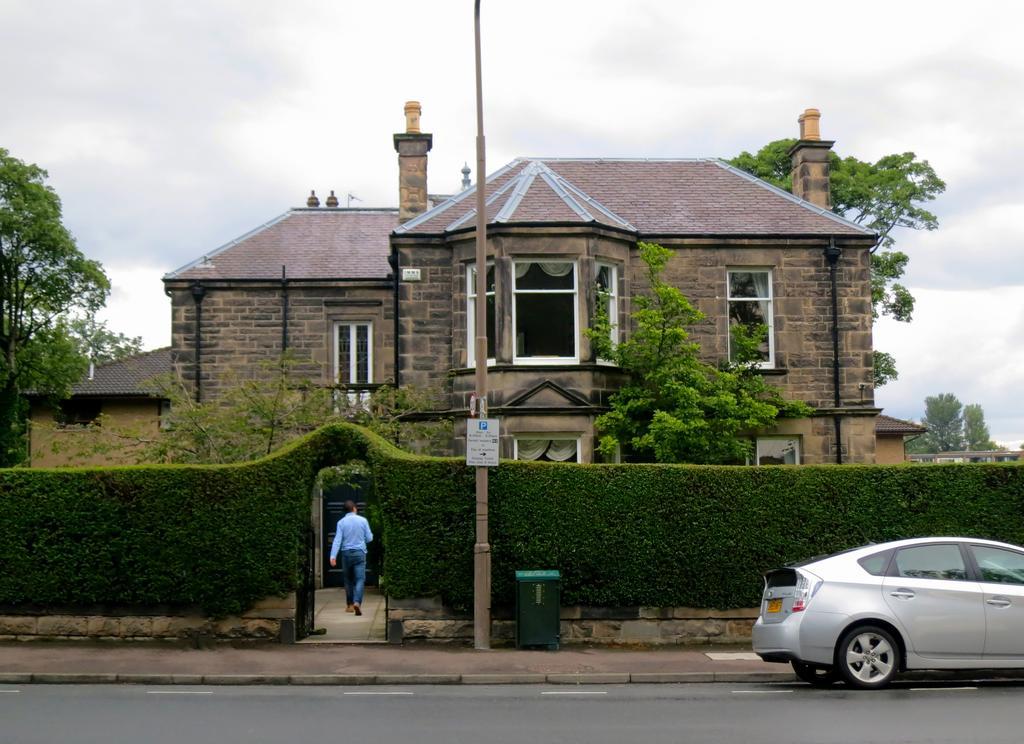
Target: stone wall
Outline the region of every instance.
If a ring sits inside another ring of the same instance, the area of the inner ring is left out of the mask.
[[[335,346],[334,324],[340,321],[372,323],[373,337],[373,382],[378,383],[394,379],[394,293],[390,282],[324,282],[316,284],[294,281],[288,286],[288,350],[302,362],[297,373],[322,384],[333,383]],[[280,283],[205,282],[206,295],[202,301],[200,340],[200,382],[203,400],[214,399],[233,378],[259,374],[262,364],[276,360],[282,352],[283,295]],[[196,307],[187,282],[167,282],[172,300],[172,350],[178,370],[189,387],[193,385],[195,366],[195,329]]]
[[[281,598],[269,598],[256,603],[251,609],[241,615],[212,620],[196,610],[173,611],[165,609],[131,608],[103,608],[37,611],[23,608],[0,608],[0,640],[67,639],[106,639],[129,640],[177,639],[197,642],[205,640],[268,640],[289,642],[294,640],[294,621],[296,614],[296,600],[294,593]]]
[[[753,625],[759,612],[758,608],[727,610],[688,608],[654,608],[650,607],[598,608],[571,606],[560,608],[560,640],[564,644],[606,645],[668,645],[749,642]],[[425,642],[464,644],[473,642],[473,616],[452,611],[435,599],[390,600],[388,607],[388,638],[390,643]],[[515,642],[515,619],[510,611],[494,610],[492,614],[492,642],[496,645],[509,645]]]

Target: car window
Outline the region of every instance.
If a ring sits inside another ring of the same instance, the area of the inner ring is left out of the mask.
[[[970,549],[978,566],[981,581],[992,583],[1015,584],[1024,585],[1024,555],[1013,551],[982,545],[971,545]]]
[[[942,544],[940,545],[925,545],[903,548],[897,552],[896,561],[897,572],[899,577],[946,580],[966,580],[967,576],[966,568],[959,547],[952,544]]]
[[[887,568],[892,554],[892,550],[887,550],[864,557],[858,560],[858,563],[870,574],[877,576],[881,576],[885,574]]]

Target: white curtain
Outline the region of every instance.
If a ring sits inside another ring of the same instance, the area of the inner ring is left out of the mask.
[[[770,325],[772,321],[769,314],[769,294],[770,290],[769,286],[770,280],[770,276],[768,272],[752,272],[751,275],[757,295],[759,299],[758,304],[762,316],[763,322]]]
[[[517,439],[517,458],[520,460],[535,460],[542,456],[547,448],[550,440],[542,439]]]
[[[547,456],[552,460],[560,462],[571,460],[575,460],[577,449],[577,444],[576,440],[552,440],[547,450]]]
[[[517,262],[515,265],[515,274],[516,278],[520,278],[524,277],[532,266],[537,265],[548,275],[557,277],[564,276],[572,272],[574,266],[574,262]]]
[[[575,461],[577,453],[577,441],[571,439],[567,440],[535,439],[517,439],[517,459],[528,461],[537,460],[546,455],[549,460],[560,462]]]

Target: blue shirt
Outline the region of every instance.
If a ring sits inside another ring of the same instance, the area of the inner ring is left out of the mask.
[[[374,539],[367,520],[355,513],[350,512],[338,521],[330,555],[330,559],[335,559],[339,551],[348,551],[355,550],[366,553],[367,549],[366,544]]]

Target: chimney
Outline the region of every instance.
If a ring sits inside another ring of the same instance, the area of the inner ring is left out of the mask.
[[[320,203],[319,199],[316,195],[314,190],[311,190],[310,196],[307,199],[306,203],[308,208],[314,208],[319,207]]]
[[[810,108],[798,117],[800,129],[800,138],[792,147],[789,152],[792,164],[792,187],[794,195],[825,209],[831,209],[829,174],[829,154],[834,141],[821,140],[819,122],[821,114],[817,109]]]
[[[326,206],[330,208],[335,208],[339,206],[339,200],[335,195],[333,190],[331,190],[329,195],[326,200]]]
[[[405,104],[406,132],[394,134],[394,147],[398,153],[399,165],[399,220],[403,223],[426,211],[428,207],[427,184],[427,154],[432,146],[432,135],[420,133],[420,123],[421,107],[418,102],[410,101]]]

